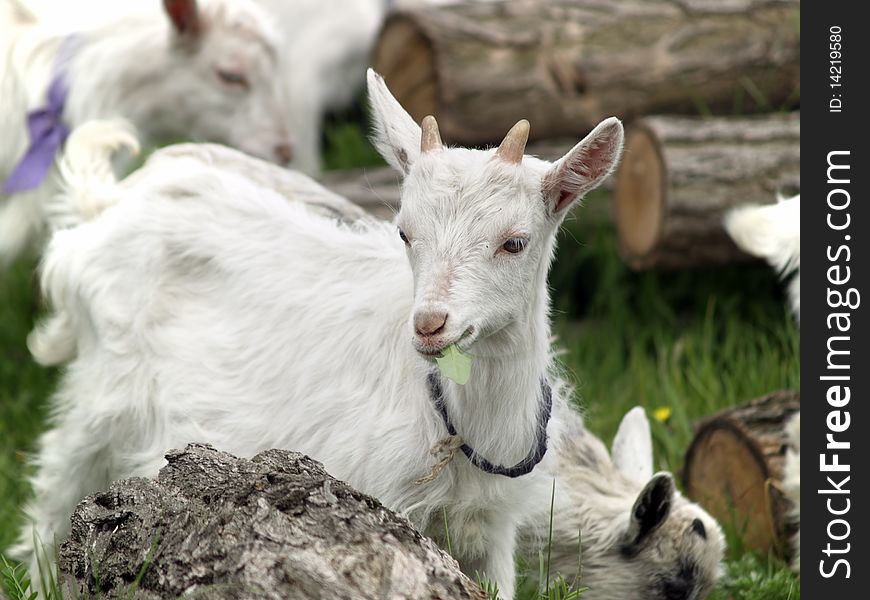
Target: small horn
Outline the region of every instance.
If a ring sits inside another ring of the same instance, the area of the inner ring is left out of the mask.
[[[529,121],[522,119],[515,124],[506,135],[495,154],[502,160],[509,163],[518,164],[521,162],[528,139],[530,128]]]
[[[423,119],[422,124],[421,151],[423,153],[429,152],[435,150],[439,150],[443,147],[438,125],[433,115],[428,115]]]

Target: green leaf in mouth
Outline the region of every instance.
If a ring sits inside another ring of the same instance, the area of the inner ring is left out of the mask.
[[[451,344],[444,351],[441,356],[436,359],[437,364],[443,376],[444,376],[460,385],[466,384],[470,377],[472,362],[471,356],[462,353],[455,344]]]

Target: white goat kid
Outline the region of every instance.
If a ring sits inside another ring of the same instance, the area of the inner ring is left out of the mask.
[[[581,417],[572,411],[565,414],[566,429],[554,473],[556,484],[553,524],[551,573],[559,572],[568,580],[578,574],[578,546],[582,535],[582,585],[591,589],[583,595],[584,600],[699,600],[705,597],[720,576],[724,547],[724,537],[717,522],[700,507],[684,498],[676,489],[670,473],[653,473],[652,445],[648,421],[642,409],[637,406],[624,417],[613,443],[612,460],[602,442],[584,427]],[[527,556],[535,558],[547,538],[550,513],[547,503],[522,530],[522,548]]]
[[[784,280],[794,274],[788,286],[789,303],[796,320],[800,322],[800,196],[798,195],[770,205],[748,205],[733,209],[726,215],[724,223],[726,230],[738,246],[747,253],[764,259],[779,272]]]
[[[607,119],[556,164],[522,156],[529,124],[520,121],[495,151],[443,148],[433,118],[426,119],[424,132],[392,97],[380,77],[370,71],[368,80],[378,145],[387,160],[405,176],[399,222],[403,245],[394,225],[374,220],[344,227],[231,170],[180,158],[174,167],[166,157],[157,169],[146,166],[116,186],[117,203],[92,222],[56,233],[45,258],[42,277],[46,297],[68,321],[63,327],[45,329],[35,347],[58,347],[72,357],[57,394],[55,427],[41,438],[31,510],[39,540],[51,540],[67,533],[69,515],[79,499],[119,477],[156,474],[166,450],[197,439],[244,457],[274,446],[302,451],[322,461],[330,472],[405,514],[428,533],[443,537],[442,509],[447,512],[454,552],[467,573],[481,572],[497,582],[504,598],[512,597],[515,585],[513,558],[517,523],[549,497],[549,477],[533,464],[555,460],[553,451],[540,456],[541,443],[558,440],[565,388],[552,371],[547,276],[559,224],[575,201],[610,174],[621,152],[623,133],[618,119]],[[489,473],[458,454],[432,482],[417,484],[432,468],[431,448],[446,437],[446,424],[433,404],[439,391],[447,414],[477,464],[518,465],[529,474],[515,478]],[[471,380],[464,387],[434,376],[434,356],[453,343],[475,356]],[[19,555],[33,559],[30,529],[23,532]],[[551,396],[552,419],[544,419]]]
[[[16,0],[0,0],[0,97],[3,103],[0,112],[0,183],[9,186],[32,142],[26,117],[35,110],[48,108],[52,122],[50,131],[56,142],[61,141],[64,126],[73,128],[89,120],[123,117],[133,122],[145,142],[182,137],[221,142],[273,161],[286,164],[292,154],[286,120],[283,81],[276,58],[277,39],[262,9],[248,0],[206,0],[199,8],[195,0],[164,0],[165,15],[156,7],[150,13],[120,17],[91,30],[65,36],[35,18]],[[55,193],[56,179],[49,173],[36,188],[34,182],[0,191],[0,263],[11,260],[29,244],[43,237],[47,226],[42,204]],[[53,150],[47,146],[37,153],[50,160]],[[56,92],[49,101],[49,89]],[[48,168],[51,161],[41,161]]]

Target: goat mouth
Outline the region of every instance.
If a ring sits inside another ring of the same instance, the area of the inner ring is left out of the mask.
[[[415,339],[415,348],[418,353],[427,358],[434,359],[441,357],[446,349],[452,345],[457,345],[461,351],[465,351],[473,340],[475,331],[474,326],[469,326],[460,336],[449,341],[433,344],[422,344]]]

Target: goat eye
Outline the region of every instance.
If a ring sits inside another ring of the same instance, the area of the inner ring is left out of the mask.
[[[511,254],[516,254],[522,251],[526,246],[528,242],[528,239],[519,237],[513,237],[515,238],[510,238],[503,244],[502,249],[507,252]]]
[[[220,68],[216,68],[216,73],[221,82],[228,86],[243,89],[247,89],[250,87],[248,79],[241,73]]]
[[[398,230],[399,236],[406,245],[410,245],[410,242],[408,238],[404,232],[400,227]]]

